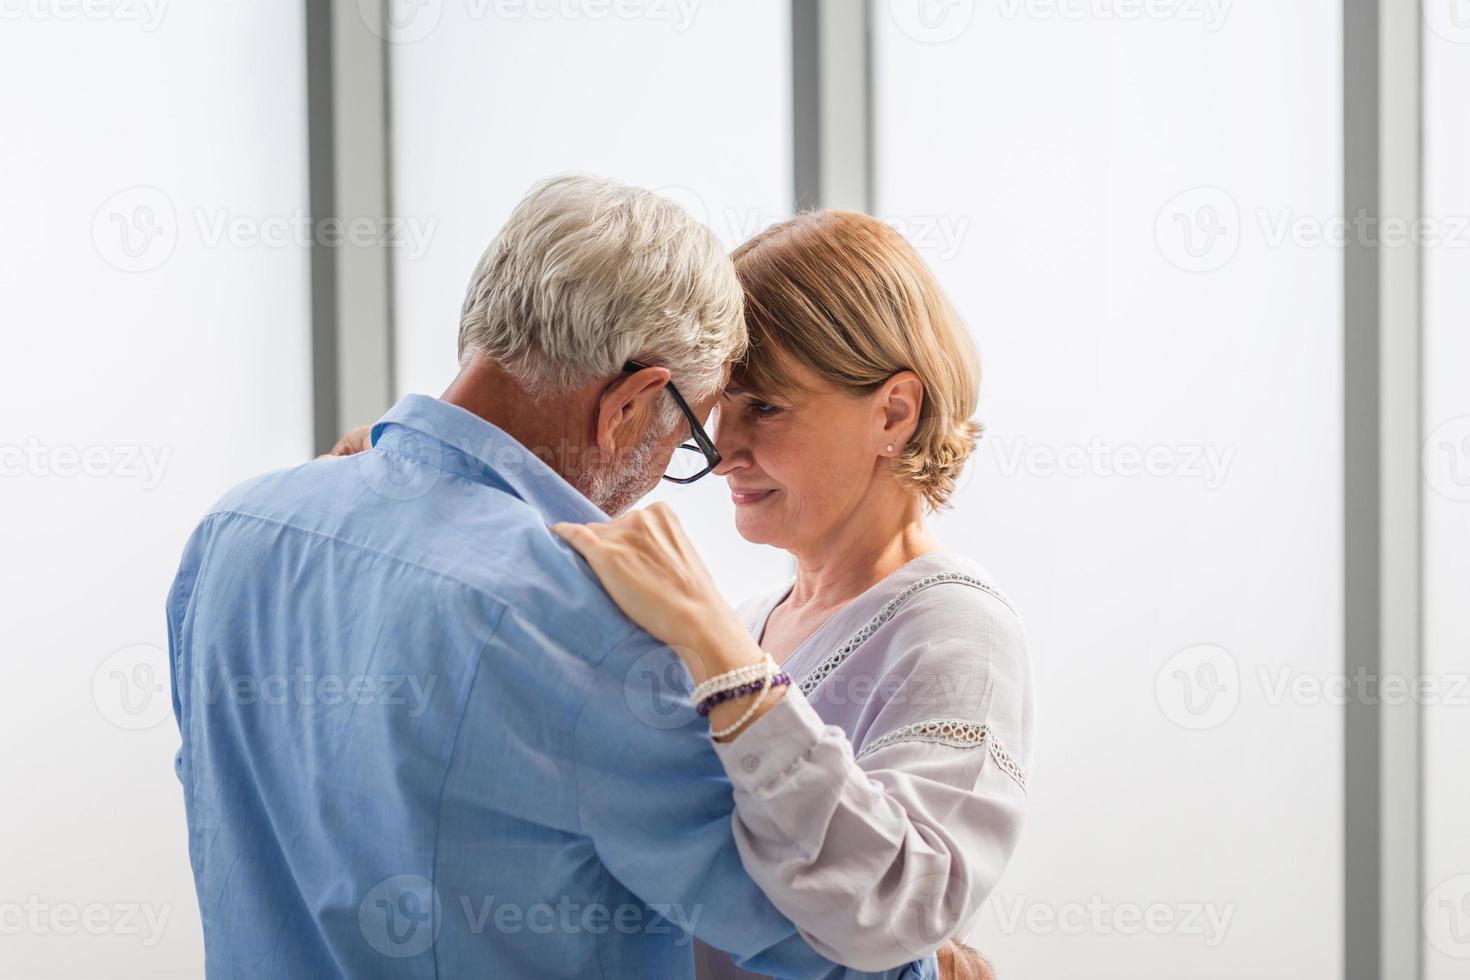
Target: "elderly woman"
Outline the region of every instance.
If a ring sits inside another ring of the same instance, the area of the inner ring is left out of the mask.
[[[889,226],[863,214],[829,211],[800,215],[750,240],[732,256],[745,291],[751,345],[716,408],[717,473],[728,480],[738,530],[748,541],[784,548],[796,559],[794,580],[733,610],[724,602],[670,509],[660,504],[602,524],[553,526],[587,560],[628,616],[678,651],[702,691],[716,690],[709,714],[716,747],[735,790],[734,834],[746,869],[817,950],[854,964],[895,962],[965,933],[1000,876],[1018,840],[1032,740],[1031,678],[1022,629],[1015,609],[976,562],[943,548],[924,516],[946,502],[981,429],[974,421],[979,377],[977,357],[962,323],[918,254]],[[705,947],[699,955],[700,978],[748,977],[724,953]],[[954,963],[953,945],[941,951],[941,962]]]

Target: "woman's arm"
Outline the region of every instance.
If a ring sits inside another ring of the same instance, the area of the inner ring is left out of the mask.
[[[1000,877],[1019,837],[1025,800],[1022,786],[996,762],[985,739],[967,747],[914,739],[896,740],[855,760],[851,744],[840,728],[825,725],[802,695],[795,691],[734,741],[716,746],[735,793],[734,833],[744,866],[761,888],[818,951],[861,969],[929,954],[970,923]]]
[[[932,953],[970,921],[1000,876],[1018,838],[1024,799],[1021,777],[971,706],[960,736],[933,739],[918,718],[947,719],[953,706],[937,703],[912,716],[914,698],[901,710],[880,712],[860,762],[842,729],[826,725],[798,691],[778,701],[768,698],[757,716],[716,748],[735,790],[734,833],[744,866],[771,900],[822,954],[860,969],[879,969]],[[674,647],[697,681],[734,666],[760,661],[761,652],[722,600],[669,508],[659,505],[604,524],[552,527],[586,557],[615,601],[649,632]],[[1023,657],[1021,650],[937,650],[927,660],[951,665],[961,683],[973,679],[962,667],[992,657],[1005,661]],[[965,644],[1019,645],[1019,631],[994,630]],[[712,715],[712,726],[729,725],[748,705],[745,698],[725,703],[728,721]]]

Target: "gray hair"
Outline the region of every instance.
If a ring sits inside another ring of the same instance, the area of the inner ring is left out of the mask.
[[[629,358],[668,367],[682,392],[693,401],[710,396],[723,384],[725,364],[743,355],[747,341],[741,288],[733,267],[713,233],[676,204],[649,191],[592,176],[566,175],[539,182],[523,199],[483,255],[475,271],[462,308],[459,336],[460,364],[478,352],[495,361],[537,396],[566,392],[617,373]],[[666,422],[679,416],[669,405]]]

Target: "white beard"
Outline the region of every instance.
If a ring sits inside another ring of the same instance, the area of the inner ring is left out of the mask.
[[[641,443],[623,454],[616,467],[608,466],[586,474],[578,483],[578,488],[587,498],[610,516],[616,516],[624,512],[652,489],[661,474],[655,472],[655,446],[664,436],[651,432]]]

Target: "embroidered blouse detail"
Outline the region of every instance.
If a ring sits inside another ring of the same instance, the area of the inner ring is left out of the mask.
[[[863,746],[856,756],[859,760],[879,749],[899,742],[914,741],[934,742],[960,748],[988,746],[991,759],[1025,791],[1025,772],[986,725],[952,718],[938,718],[912,723],[891,731]]]
[[[914,583],[887,602],[867,623],[817,666],[799,684],[801,691],[808,695],[864,642],[893,617],[902,606],[917,593],[936,585],[952,582],[969,586],[985,592],[1000,601],[1014,614],[1016,610],[1004,595],[984,580],[959,572],[945,572],[928,576]]]

